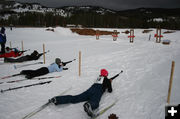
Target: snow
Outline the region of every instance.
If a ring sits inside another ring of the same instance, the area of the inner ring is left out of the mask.
[[[12,6],[15,7],[22,6],[22,4],[18,3],[16,3]]]
[[[159,22],[163,22],[164,20],[161,18],[154,18],[153,21]]]
[[[13,6],[12,10],[18,13],[29,12],[36,12],[43,13],[50,12],[54,12],[54,14],[59,15],[65,17],[67,17],[67,13],[64,13],[66,12],[62,9],[49,8],[45,8],[42,6],[38,4],[31,4],[33,5],[24,4],[26,5],[25,9],[21,3],[15,3]],[[9,7],[11,6],[6,6]]]
[[[0,16],[0,19],[8,20],[8,18],[12,15],[9,14],[7,14],[3,16]]]
[[[16,69],[12,68],[14,64],[6,64],[0,65],[0,77],[18,73],[22,70],[27,69],[37,69],[53,63],[56,57],[60,57],[64,62],[76,58],[77,60],[67,65],[69,70],[61,72],[57,72],[48,74],[45,76],[57,76],[61,75],[62,77],[55,79],[48,79],[53,81],[52,83],[39,86],[29,87],[13,91],[5,92],[0,94],[0,119],[19,119],[47,102],[52,97],[57,95],[72,86],[72,90],[66,93],[73,95],[81,93],[91,86],[99,74],[100,69],[105,68],[109,71],[109,77],[113,76],[122,70],[124,71],[118,78],[113,81],[113,93],[105,93],[102,97],[100,104],[100,109],[104,108],[115,100],[119,100],[114,106],[97,119],[107,119],[110,114],[114,113],[121,119],[164,119],[165,111],[165,106],[167,101],[168,87],[171,69],[171,62],[175,60],[175,69],[170,104],[178,104],[180,100],[180,86],[179,88],[180,80],[179,81],[180,73],[179,74],[180,67],[180,43],[179,39],[180,35],[180,31],[176,31],[175,33],[167,34],[163,34],[163,39],[167,39],[171,41],[170,45],[164,45],[160,43],[155,43],[155,38],[151,38],[149,42],[149,34],[155,35],[156,29],[152,29],[153,31],[147,34],[142,33],[143,29],[135,29],[135,38],[134,43],[129,43],[128,35],[120,32],[127,30],[128,29],[116,29],[119,33],[117,41],[113,41],[111,36],[100,36],[100,40],[95,40],[95,36],[81,36],[71,32],[68,28],[56,27],[54,32],[44,30],[47,28],[15,28],[11,31],[7,27],[6,31],[7,37],[7,41],[6,45],[8,46],[11,40],[12,46],[21,49],[21,41],[24,41],[24,49],[31,49],[31,51],[26,52],[25,55],[31,53],[35,49],[42,53],[43,49],[43,44],[45,44],[46,50],[51,50],[46,56],[46,64],[34,65]],[[56,106],[51,105],[46,108],[32,117],[31,119],[80,119],[88,118],[86,114],[83,110],[83,103],[76,104],[69,104]],[[6,83],[0,84],[0,89],[6,89],[14,87],[36,83],[40,81],[34,80],[29,80],[10,84]],[[80,50],[82,53],[82,75],[78,77],[78,54]],[[0,82],[4,82],[14,80],[24,79],[24,76],[18,76],[12,78],[0,80]],[[42,56],[40,60],[23,63],[21,64],[26,64],[40,61],[44,61]],[[105,29],[99,28],[99,30],[105,30],[112,31],[115,29]],[[3,60],[4,59],[0,59],[2,64]],[[163,28],[162,32],[166,30]]]

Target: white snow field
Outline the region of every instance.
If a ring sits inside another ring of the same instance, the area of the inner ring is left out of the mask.
[[[128,34],[120,33],[117,41],[113,41],[111,36],[100,36],[100,40],[96,40],[94,36],[81,36],[71,32],[69,28],[56,27],[55,32],[47,31],[43,28],[14,28],[11,32],[9,28],[6,28],[7,40],[6,44],[8,47],[11,40],[12,46],[21,49],[21,41],[24,41],[24,49],[32,49],[24,54],[31,54],[35,49],[42,53],[43,49],[43,42],[45,45],[45,49],[50,51],[46,56],[46,64],[42,64],[27,66],[22,68],[14,69],[13,64],[8,63],[0,65],[0,77],[18,73],[22,70],[27,69],[37,69],[48,65],[54,62],[55,58],[59,57],[64,61],[68,61],[76,58],[77,60],[67,65],[70,70],[52,73],[40,77],[51,76],[63,76],[59,78],[40,80],[43,81],[52,81],[51,83],[38,86],[29,87],[11,91],[0,93],[0,119],[20,119],[45,103],[52,97],[57,95],[72,86],[72,89],[65,94],[75,95],[84,91],[90,87],[99,74],[101,68],[106,68],[109,72],[109,77],[114,76],[122,70],[125,71],[120,76],[115,79],[112,84],[113,88],[113,93],[104,93],[101,100],[99,108],[100,109],[104,108],[109,105],[117,99],[119,100],[115,105],[97,119],[108,119],[108,116],[113,113],[117,115],[121,119],[164,119],[165,115],[165,107],[167,100],[168,90],[172,61],[175,61],[175,69],[170,104],[176,104],[180,103],[180,56],[180,31],[176,31],[175,33],[163,34],[163,39],[167,39],[171,41],[170,45],[164,45],[161,43],[155,43],[155,38],[153,37],[157,29],[152,29],[152,32],[144,34],[141,32],[145,29],[135,29],[135,38],[134,43],[129,43]],[[31,119],[84,119],[88,118],[87,114],[84,112],[83,107],[84,102],[76,104],[57,105],[59,106],[50,105],[40,112],[30,118]],[[6,83],[0,84],[0,90],[41,82],[38,80],[29,80],[15,83]],[[80,78],[78,74],[78,56],[80,50],[82,53],[82,73]],[[0,82],[5,82],[15,80],[24,79],[24,76],[17,76],[9,79],[1,79]],[[22,63],[20,64],[25,64],[43,61],[43,56],[39,59],[41,60]],[[129,29],[117,29],[118,33]],[[101,30],[113,31],[115,29],[100,29]],[[151,39],[149,42],[149,36],[151,33]],[[3,59],[2,57],[0,62],[3,63]],[[167,31],[164,28],[162,32]]]

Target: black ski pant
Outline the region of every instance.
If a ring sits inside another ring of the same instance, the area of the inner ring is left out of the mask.
[[[49,71],[47,67],[44,67],[40,68],[36,70],[23,70],[19,73],[27,76],[25,77],[29,79],[39,76],[44,75],[49,73]]]
[[[22,57],[16,59],[10,58],[4,58],[4,62],[12,62],[10,63],[17,62],[21,62],[28,61],[28,58],[26,56],[22,56]]]
[[[77,103],[86,101],[90,103],[92,110],[94,110],[99,107],[99,103],[103,94],[102,85],[103,84],[96,84],[96,83],[92,85],[89,89],[82,93],[78,95],[72,96],[73,95],[57,96],[55,98],[56,100],[55,105],[62,104],[73,103]]]
[[[1,43],[1,53],[5,53],[5,43]]]

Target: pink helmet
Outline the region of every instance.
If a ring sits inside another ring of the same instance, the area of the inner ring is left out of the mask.
[[[108,71],[105,69],[101,69],[100,74],[102,76],[108,76]]]

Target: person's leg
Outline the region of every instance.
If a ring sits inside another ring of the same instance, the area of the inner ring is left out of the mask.
[[[35,71],[33,70],[23,70],[19,73],[23,75],[28,75],[33,73]]]
[[[22,56],[22,57],[15,59],[14,62],[22,62],[27,61],[27,57],[26,56]]]
[[[99,107],[99,103],[101,99],[103,93],[102,86],[101,84],[94,84],[91,89],[92,90],[90,90],[92,95],[91,96],[89,100],[88,99],[88,104],[89,102],[93,110]]]
[[[88,91],[88,90],[78,95],[72,96],[72,95],[58,96],[54,97],[55,101],[55,105],[62,104],[72,103],[74,103],[72,104],[77,103],[85,101],[88,101],[90,96],[89,92]]]
[[[4,57],[4,62],[14,62],[15,59],[11,58],[6,57],[8,58]]]
[[[92,110],[94,110],[98,108],[99,107],[99,103],[101,99],[102,95],[102,93],[98,92],[98,95],[97,93],[92,97],[91,98],[88,102],[91,106]]]
[[[83,105],[84,109],[85,112],[91,117],[95,116],[94,115],[93,110],[94,110],[99,107],[99,103],[101,99],[103,93],[102,86],[101,84],[94,84],[92,89],[91,92],[93,95],[91,95],[90,99]]]
[[[12,58],[4,58],[4,62],[8,62],[12,63],[15,62],[21,62],[26,61],[26,57],[24,56],[21,57],[16,59]]]
[[[49,71],[47,67],[44,67],[40,68],[34,71],[34,74],[31,76],[35,77],[44,75],[49,73]]]
[[[39,76],[44,75],[49,73],[49,71],[47,67],[42,67],[42,68],[35,70],[23,70],[21,73],[27,76],[25,77],[29,79]]]
[[[1,52],[2,54],[5,53],[5,43],[1,43]]]

